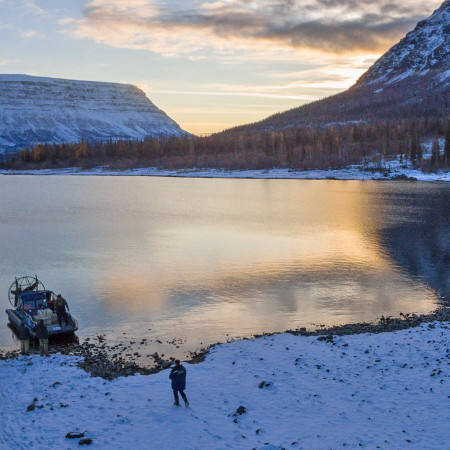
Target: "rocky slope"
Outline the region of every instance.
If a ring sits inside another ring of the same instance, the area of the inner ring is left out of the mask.
[[[425,76],[428,82],[436,86],[450,86],[450,0],[446,0],[429,18],[418,23],[415,29],[406,35],[398,44],[393,47],[372,66],[357,82],[357,86],[379,85],[380,84],[389,85],[403,81],[411,82]]]
[[[426,117],[447,117],[450,113],[450,0],[446,0],[430,17],[418,23],[417,27],[385,54],[347,91],[307,105],[274,115],[258,123],[235,128],[231,131],[248,131],[266,129],[280,129],[302,125],[316,126],[354,121],[391,120]]]
[[[145,96],[143,91],[134,86],[125,84],[81,81],[36,77],[21,75],[0,75],[0,153],[12,152],[37,143],[53,143],[73,142],[84,140],[91,142],[125,139],[143,139],[147,137],[180,136],[186,134],[179,126]]]

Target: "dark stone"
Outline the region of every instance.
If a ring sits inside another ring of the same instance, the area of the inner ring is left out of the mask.
[[[29,412],[35,410],[36,406],[33,402],[32,404],[30,404],[27,408],[27,412]]]
[[[328,343],[334,343],[334,336],[330,334],[325,336],[320,336],[318,339],[318,341],[326,341]]]
[[[88,438],[84,438],[86,439],[81,439],[78,444],[79,445],[90,445],[92,443],[92,439]]]
[[[242,415],[242,414],[246,413],[246,408],[242,405],[238,407],[235,413],[236,414]]]
[[[65,438],[70,439],[75,439],[79,438],[84,437],[84,433],[80,432],[68,432],[65,436]]]

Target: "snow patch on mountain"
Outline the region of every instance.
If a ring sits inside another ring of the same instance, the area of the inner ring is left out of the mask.
[[[181,136],[187,134],[178,125],[148,99],[142,90],[132,85],[126,84],[57,79],[24,75],[0,75],[0,153],[11,152],[40,143],[57,144],[85,140],[89,142],[127,140],[142,140],[149,137]]]
[[[446,0],[430,17],[418,23],[415,29],[407,34],[405,38],[393,47],[374,64],[357,82],[357,86],[385,84],[393,84],[412,77],[421,77],[428,76],[433,84],[447,83],[449,79],[450,67],[450,1]],[[444,77],[442,72],[447,73]]]

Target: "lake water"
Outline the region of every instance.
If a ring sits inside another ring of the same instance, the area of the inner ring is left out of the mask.
[[[450,188],[449,184],[339,181],[199,179],[132,177],[51,176],[0,176],[0,284],[2,309],[8,308],[7,291],[15,276],[37,274],[47,288],[64,295],[79,323],[80,339],[102,333],[112,342],[148,339],[148,350],[178,356],[207,344],[235,337],[296,328],[374,320],[382,315],[397,315],[401,312],[427,312],[449,302],[450,284]],[[4,313],[0,333],[0,347],[17,347]]]

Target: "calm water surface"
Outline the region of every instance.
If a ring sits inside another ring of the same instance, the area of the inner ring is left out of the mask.
[[[397,315],[401,312],[426,312],[449,302],[450,282],[450,251],[449,186],[445,184],[341,181],[184,179],[136,177],[30,176],[1,176],[0,181],[0,285],[2,310],[8,308],[7,291],[15,276],[37,274],[47,288],[63,294],[79,321],[81,338],[103,332],[111,341],[148,338],[151,350],[180,356],[203,345],[233,337],[295,328],[373,320],[382,315]],[[1,312],[0,347],[16,346],[13,334],[7,326],[7,316]],[[178,339],[179,348],[166,342]]]

